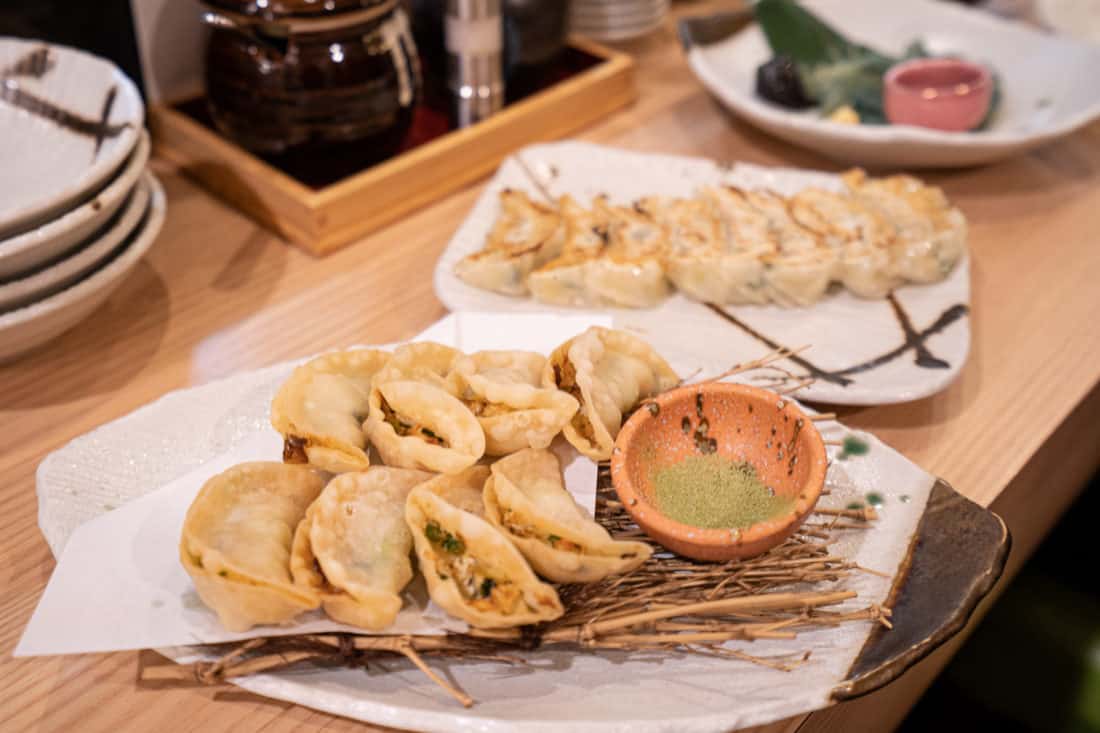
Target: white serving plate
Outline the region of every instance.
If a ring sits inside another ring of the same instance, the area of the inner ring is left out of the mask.
[[[385,661],[385,671],[306,666],[234,680],[235,684],[259,694],[375,724],[445,733],[546,733],[563,730],[597,733],[707,733],[769,722],[830,704],[830,692],[844,677],[866,638],[871,623],[859,623],[802,634],[796,641],[757,641],[740,647],[764,656],[812,650],[811,661],[792,674],[726,659],[669,654],[582,653],[574,651],[544,651],[527,655],[529,666],[515,667],[483,662],[429,661],[479,702],[465,711],[404,660]],[[271,397],[295,364],[287,363],[166,395],[130,414],[80,437],[45,458],[38,470],[39,524],[56,554],[76,526],[181,476],[270,429],[268,414]],[[866,456],[834,461],[827,480],[831,493],[822,503],[841,507],[873,490],[885,497],[882,518],[872,529],[847,534],[833,545],[834,551],[884,575],[858,574],[845,585],[860,593],[855,606],[884,601],[932,490],[934,478],[871,436],[858,433],[871,446]],[[536,338],[553,316],[530,314],[512,318],[508,327]],[[455,329],[459,316],[450,315],[417,338],[441,338],[442,332]],[[174,648],[161,652],[183,663],[210,652],[197,648]],[[850,432],[834,421],[818,425],[828,440],[837,441]]]
[[[139,142],[118,176],[107,183],[105,187],[89,200],[66,212],[58,218],[21,234],[5,239],[0,239],[0,280],[17,277],[61,255],[85,241],[109,221],[134,188],[148,161],[150,147],[149,134],[143,131]]]
[[[71,255],[24,278],[0,283],[0,313],[32,303],[69,287],[103,263],[134,231],[147,212],[152,188],[151,180],[148,173],[137,185],[116,219],[105,229]]]
[[[9,360],[56,337],[75,325],[90,314],[108,298],[140,261],[158,235],[164,220],[166,205],[164,192],[159,182],[150,174],[151,200],[145,217],[123,250],[93,274],[67,289],[27,306],[0,314],[0,361]]]
[[[144,105],[136,87],[113,63],[79,50],[36,41],[0,37],[0,130],[0,155],[4,168],[0,181],[0,236],[11,236],[59,215],[101,186],[120,169],[140,138],[144,117]],[[14,94],[26,94],[93,124],[126,125],[120,132],[98,136],[61,125],[44,113],[29,111],[12,103]],[[32,63],[37,51],[48,48],[48,64]]]
[[[805,0],[804,5],[847,37],[881,51],[900,54],[912,40],[922,39],[932,53],[952,53],[990,65],[1001,78],[1002,102],[990,130],[975,132],[945,132],[903,125],[847,125],[822,119],[819,110],[792,111],[762,100],[754,92],[756,68],[772,56],[761,29],[755,23],[722,42],[688,46],[687,61],[705,86],[734,113],[774,136],[846,163],[887,167],[958,167],[989,163],[1027,151],[1069,133],[1100,117],[1100,84],[1095,83],[1095,70],[1100,67],[1100,47],[1048,34],[1026,26],[948,2],[915,0],[899,3],[874,0]]]
[[[763,340],[791,348],[810,347],[799,356],[826,374],[799,394],[805,400],[836,404],[874,404],[903,402],[921,398],[944,389],[958,374],[967,358],[970,338],[967,314],[970,299],[969,266],[965,258],[944,282],[923,286],[906,285],[895,292],[896,301],[916,333],[932,329],[920,342],[941,364],[936,369],[920,365],[916,357],[925,353],[906,346],[910,336],[889,300],[863,300],[843,291],[830,294],[812,307],[790,309],[777,306],[730,306],[723,309],[724,316],[677,293],[654,309],[610,309],[616,326],[638,333],[674,362],[687,364],[706,376],[720,373],[742,360],[761,356],[774,349]],[[810,185],[838,188],[837,176],[804,170],[770,168],[741,164],[726,167],[704,159],[636,153],[584,143],[572,142],[529,146],[504,162],[437,262],[434,285],[438,297],[451,310],[564,313],[572,311],[525,298],[510,297],[471,287],[454,275],[454,266],[462,257],[481,248],[499,210],[498,195],[503,188],[519,188],[538,198],[569,193],[585,204],[598,193],[608,193],[614,201],[626,203],[646,195],[690,196],[699,186],[732,183],[748,188],[764,187],[788,194]],[[794,373],[805,373],[809,366],[787,362]],[[875,364],[897,350],[896,356]],[[949,321],[934,329],[939,320]]]

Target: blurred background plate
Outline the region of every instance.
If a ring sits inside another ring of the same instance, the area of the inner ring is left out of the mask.
[[[43,299],[72,285],[93,270],[116,251],[135,230],[146,214],[152,185],[150,175],[146,174],[114,218],[101,231],[96,233],[73,253],[22,278],[0,283],[0,313]]]
[[[773,55],[756,23],[723,40],[699,39],[689,31],[682,33],[690,67],[710,91],[735,114],[772,135],[846,163],[885,167],[956,167],[988,163],[1020,153],[1067,134],[1100,117],[1100,86],[1094,79],[1100,64],[1100,47],[1047,34],[1027,26],[952,3],[915,0],[903,3],[888,3],[877,0],[806,0],[802,4],[850,39],[886,53],[901,54],[912,41],[920,38],[934,55],[954,54],[991,66],[1000,79],[1003,99],[989,129],[975,132],[945,132],[909,126],[844,124],[821,119],[819,110],[792,111],[765,101],[754,94],[756,69]]]
[[[164,222],[166,203],[163,188],[155,178],[150,174],[151,200],[146,215],[121,251],[90,276],[69,288],[38,302],[0,315],[0,361],[9,360],[58,336],[84,319],[108,298],[140,261],[155,240]]]
[[[90,199],[60,216],[40,226],[8,239],[0,239],[0,281],[24,276],[43,264],[79,245],[104,226],[116,212],[133,190],[148,160],[150,149],[149,135],[143,131],[140,141],[119,174]]]
[[[0,236],[8,236],[28,229],[62,213],[118,172],[140,137],[144,116],[143,100],[133,83],[111,62],[71,48],[10,38],[0,38],[0,130],[0,156],[5,170],[0,179]]]

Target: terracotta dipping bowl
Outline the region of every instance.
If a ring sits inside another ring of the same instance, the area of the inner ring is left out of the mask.
[[[784,541],[798,528],[816,504],[824,484],[828,459],[822,438],[813,423],[791,400],[761,388],[727,383],[708,383],[681,387],[644,402],[620,430],[611,461],[611,478],[619,498],[636,523],[651,537],[669,550],[696,560],[720,561],[757,555]],[[795,497],[794,509],[741,529],[706,529],[679,523],[658,510],[650,477],[654,471],[701,453],[695,433],[699,420],[699,395],[708,426],[703,440],[714,440],[713,451],[733,461],[751,462],[762,482],[778,495]],[[685,432],[685,418],[692,427]]]

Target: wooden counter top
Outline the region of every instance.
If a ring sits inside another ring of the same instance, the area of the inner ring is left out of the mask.
[[[41,458],[74,437],[177,388],[341,345],[404,340],[446,313],[433,294],[431,273],[435,260],[481,189],[476,184],[326,259],[316,259],[266,233],[159,163],[169,202],[166,225],[150,254],[113,297],[86,322],[50,345],[0,369],[0,422],[6,435],[0,455],[0,730],[207,730],[211,731],[368,730],[368,726],[228,688],[162,687],[136,682],[140,666],[164,662],[152,652],[12,661],[11,653],[55,565],[37,526],[34,471]],[[969,216],[973,284],[971,356],[958,381],[941,394],[911,404],[840,410],[842,420],[873,433],[971,498],[1001,512],[1017,540],[1010,568],[1019,567],[1100,462],[1100,233],[1100,124],[1030,155],[990,167],[929,175]],[[684,65],[671,18],[662,31],[623,48],[638,55],[639,102],[578,137],[633,149],[835,170],[839,167],[810,153],[792,149],[733,119],[708,96]],[[897,723],[950,654],[946,649],[873,696],[766,727],[768,731],[885,730]],[[719,3],[684,3],[681,10],[700,13]]]

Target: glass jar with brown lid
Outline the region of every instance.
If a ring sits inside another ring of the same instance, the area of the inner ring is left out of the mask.
[[[203,22],[213,27],[206,51],[206,92],[211,115],[219,130],[253,152],[270,157],[338,158],[344,163],[369,163],[392,155],[398,149],[411,124],[421,84],[416,51],[405,12],[396,0],[205,0]]]

